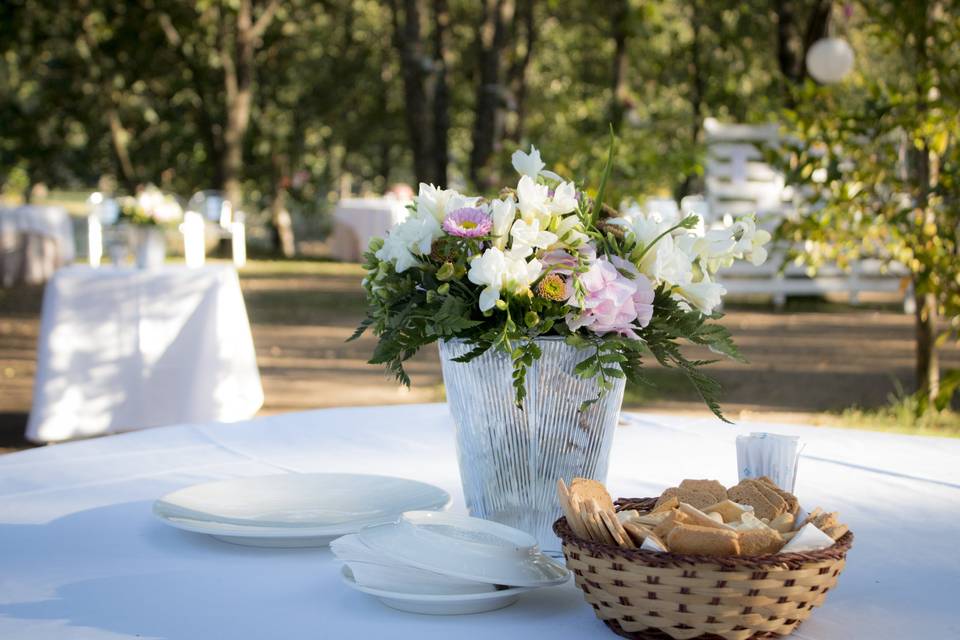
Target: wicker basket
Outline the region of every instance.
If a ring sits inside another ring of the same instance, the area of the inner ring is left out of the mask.
[[[575,580],[600,619],[619,636],[645,640],[748,640],[779,638],[789,634],[821,604],[844,567],[846,554],[852,545],[853,534],[848,532],[829,548],[813,552],[757,556],[713,557],[627,549],[583,539],[575,535],[563,517],[554,524],[554,530],[561,539],[568,568],[575,574]],[[656,498],[618,500],[617,509],[650,510]]]

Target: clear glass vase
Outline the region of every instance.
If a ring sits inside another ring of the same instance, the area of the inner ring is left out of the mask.
[[[537,338],[543,356],[529,368],[526,377],[526,397],[522,410],[516,406],[512,378],[513,366],[509,355],[492,350],[465,364],[453,361],[470,350],[461,340],[441,341],[439,346],[448,402],[456,425],[456,437],[459,466],[466,503],[471,515],[499,522],[532,533],[545,553],[560,554],[560,543],[550,528],[561,512],[555,485],[559,477],[568,482],[576,475],[605,481],[612,441],[623,398],[624,380],[616,378],[614,388],[581,412],[583,402],[598,395],[597,382],[577,376],[573,368],[591,353],[569,346],[560,338]]]

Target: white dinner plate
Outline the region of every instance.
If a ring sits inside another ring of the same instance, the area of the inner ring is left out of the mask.
[[[341,569],[341,575],[344,583],[351,588],[375,597],[386,606],[399,610],[414,613],[433,615],[456,615],[480,613],[500,609],[515,603],[521,594],[531,590],[530,588],[513,587],[480,593],[439,595],[396,592],[362,586],[357,583],[349,567],[345,564]]]
[[[544,587],[564,583],[570,576],[566,568],[540,551],[533,536],[517,529],[498,523],[464,515],[423,511],[405,512],[398,522],[365,528],[356,535],[364,544],[391,560],[414,567],[460,579],[521,587]]]
[[[212,535],[234,543],[261,546],[317,546],[327,544],[338,536],[355,532],[364,527],[396,521],[404,511],[412,509],[445,509],[450,503],[450,495],[438,487],[417,481],[393,477],[353,474],[287,474],[233,479],[196,485],[167,494],[154,503],[153,512],[167,524],[185,530]]]

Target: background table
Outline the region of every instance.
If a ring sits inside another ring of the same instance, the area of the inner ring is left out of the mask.
[[[75,257],[75,245],[73,225],[69,215],[63,207],[26,205],[14,208],[0,207],[0,286],[12,286],[19,283],[39,284],[48,280],[57,269],[72,262]]]
[[[367,248],[371,239],[375,237],[384,237],[391,228],[407,218],[406,201],[389,198],[350,198],[341,200],[337,205],[333,214],[335,226],[333,237],[330,242],[332,256],[338,260],[351,261],[358,261]]]
[[[235,269],[219,265],[195,269],[175,265],[152,270],[75,266],[60,270],[47,286],[44,296],[33,401],[26,434],[30,440],[45,442],[187,422],[234,421],[252,417],[264,401],[249,324]]]
[[[286,472],[364,472],[390,474],[434,482],[454,495],[453,510],[464,510],[455,457],[452,425],[445,405],[412,405],[286,414],[233,425],[193,425],[156,429],[0,456],[0,638],[111,640],[134,638],[212,639],[313,638],[484,638],[615,638],[595,617],[572,583],[527,594],[511,608],[472,616],[432,617],[397,612],[342,585],[329,549],[262,549],[237,546],[167,527],[151,515],[152,500],[171,490],[212,479]],[[838,508],[857,536],[838,586],[793,637],[824,640],[946,639],[960,635],[956,595],[960,585],[960,486],[957,481],[960,441],[806,427],[750,424],[730,428],[711,420],[633,415],[617,429],[608,485],[619,496],[651,496],[684,477],[715,477],[727,484],[736,483],[734,436],[757,429],[800,435],[807,444],[800,466],[797,493],[805,505]]]

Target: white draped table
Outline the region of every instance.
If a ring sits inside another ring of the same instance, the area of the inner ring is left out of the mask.
[[[371,239],[375,237],[385,237],[394,226],[405,220],[408,212],[406,208],[407,201],[386,198],[351,198],[340,200],[333,213],[334,224],[350,233],[340,233],[335,229],[331,242],[332,257],[345,261],[359,261],[366,250]]]
[[[32,408],[26,434],[31,441],[46,442],[194,421],[235,421],[252,417],[263,403],[263,394],[247,315],[236,271],[231,267],[217,265],[194,269],[174,265],[144,271],[132,268],[73,266],[58,271],[45,289]]]
[[[293,413],[236,424],[196,424],[148,430],[0,456],[0,638],[107,640],[142,638],[198,639],[333,638],[449,639],[613,638],[571,584],[527,594],[508,609],[471,616],[433,617],[397,612],[342,585],[329,549],[265,549],[237,546],[167,527],[150,515],[153,500],[168,491],[207,480],[287,472],[361,472],[391,474],[433,482],[454,494],[454,510],[463,511],[451,421],[445,405],[411,405]],[[615,495],[635,497],[654,495],[683,477],[713,477],[731,485],[736,482],[734,436],[757,429],[799,435],[806,443],[799,470],[797,493],[805,505],[838,509],[857,536],[837,588],[793,637],[823,640],[947,639],[960,637],[960,551],[960,440],[751,423],[729,428],[712,420],[631,414],[617,430],[608,484]]]

